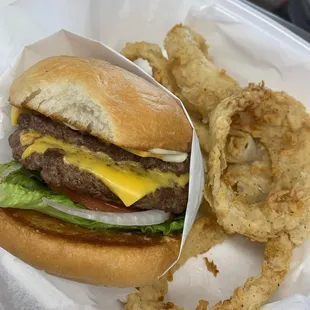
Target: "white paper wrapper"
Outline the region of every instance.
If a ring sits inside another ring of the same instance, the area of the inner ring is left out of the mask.
[[[237,1],[229,0],[206,0],[202,1],[186,0],[134,0],[105,1],[89,0],[53,0],[53,8],[48,0],[21,0],[6,8],[0,7],[0,73],[4,71],[24,46],[49,35],[63,28],[102,42],[119,51],[127,41],[150,41],[162,45],[165,34],[176,23],[185,22],[205,36],[211,47],[210,52],[217,66],[225,69],[244,86],[249,82],[258,82],[264,79],[268,87],[286,91],[310,107],[309,89],[310,64],[309,60],[310,50],[309,44],[275,23]],[[0,252],[0,309],[34,309],[122,309],[122,305],[118,302],[118,298],[131,290],[108,289],[79,284],[54,277],[38,271],[24,264],[4,251]],[[203,255],[216,262],[220,272],[216,279],[207,271],[202,257],[193,258],[180,270],[176,273],[169,289],[168,300],[173,301],[189,310],[195,309],[199,299],[204,298],[212,303],[229,297],[237,286],[242,285],[247,278],[258,273],[262,262],[263,246],[246,240],[241,237],[234,237]],[[271,301],[278,301],[267,306],[263,310],[310,310],[310,299],[297,294],[310,295],[310,241],[308,240],[303,246],[295,250],[290,273]],[[0,147],[0,159],[6,152]]]
[[[4,159],[0,158],[0,162],[5,162],[9,156],[9,147],[7,147],[8,136],[11,132],[11,125],[8,131],[6,124],[10,121],[9,113],[10,107],[7,99],[9,87],[15,77],[19,76],[23,72],[39,61],[47,57],[58,55],[66,55],[100,59],[123,68],[143,78],[153,84],[162,89],[175,99],[182,107],[187,116],[191,126],[193,126],[189,117],[183,105],[180,100],[167,90],[139,67],[127,59],[110,48],[98,42],[83,37],[61,29],[60,31],[48,37],[28,46],[22,52],[17,58],[14,64],[7,69],[0,77],[0,89],[2,97],[2,107],[0,107],[0,115],[3,121],[0,125],[0,133],[2,132],[0,143],[0,148],[5,150]],[[204,170],[203,161],[197,136],[193,129],[193,135],[191,149],[189,187],[188,201],[186,211],[181,243],[179,254],[182,249],[187,236],[196,217],[201,202],[204,183]]]

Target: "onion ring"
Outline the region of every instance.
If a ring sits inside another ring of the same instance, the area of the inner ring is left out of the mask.
[[[208,183],[205,189],[205,196],[217,216],[219,224],[230,234],[237,233],[258,241],[263,242],[284,232],[290,234],[295,244],[302,244],[309,231],[309,225],[305,225],[310,216],[310,156],[310,119],[303,105],[293,98],[282,92],[274,92],[265,88],[263,84],[256,86],[252,84],[247,88],[221,102],[210,115],[210,131],[212,147],[208,158]],[[225,182],[225,175],[227,171],[227,161],[225,149],[228,136],[231,129],[241,130],[248,133],[265,147],[270,158],[270,168],[266,167],[266,178],[271,177],[272,181],[265,200],[261,202],[249,204],[238,198],[231,185]],[[255,123],[249,124],[243,122],[237,117],[239,112],[247,112],[255,119]]]
[[[209,114],[222,100],[240,90],[239,84],[226,74],[224,70],[218,70],[208,56],[208,47],[204,38],[188,27],[180,24],[173,27],[168,33],[165,39],[165,46],[168,56],[169,67],[181,92],[182,97],[186,99],[201,115],[204,119],[208,119]],[[185,106],[187,106],[185,101]]]
[[[259,276],[249,278],[243,287],[236,288],[233,295],[230,299],[218,303],[211,308],[211,310],[234,310],[238,309],[251,310],[259,309],[279,287],[289,270],[292,253],[294,247],[286,234],[283,234],[277,238],[271,239],[266,243],[264,254],[264,260],[261,273]]]
[[[134,61],[140,58],[146,60],[152,68],[152,73],[154,78],[168,89],[173,92],[175,91],[177,87],[174,79],[168,67],[168,63],[167,59],[163,56],[162,51],[159,45],[146,42],[137,42],[135,43],[127,43],[125,47],[122,49],[121,53],[127,58],[132,61]]]

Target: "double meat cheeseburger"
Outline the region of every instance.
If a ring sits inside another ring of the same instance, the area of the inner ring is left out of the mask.
[[[62,277],[92,284],[123,287],[146,285],[155,280],[177,257],[188,197],[189,166],[192,129],[182,109],[176,101],[160,89],[131,73],[101,60],[64,56],[46,58],[26,71],[14,81],[11,87],[9,100],[12,106],[11,120],[16,129],[9,139],[14,160],[0,166],[0,246],[31,265]]]

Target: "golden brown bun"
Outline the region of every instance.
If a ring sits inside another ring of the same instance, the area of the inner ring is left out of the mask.
[[[192,129],[182,109],[177,102],[163,91],[141,78],[123,69],[101,60],[66,56],[48,57],[39,62],[25,72],[13,82],[10,91],[10,103],[17,107],[26,107],[39,112],[54,119],[62,121],[71,126],[87,132],[102,139],[107,140],[121,147],[131,148],[139,150],[148,150],[156,148],[179,151],[189,151],[192,134]]]
[[[139,233],[128,233],[112,231],[96,232],[72,225],[46,215],[33,211],[13,209],[0,209],[0,246],[27,263],[37,268],[61,277],[81,282],[97,285],[125,287],[135,287],[151,284],[177,257],[180,244],[180,234],[165,236],[154,234],[150,235]]]

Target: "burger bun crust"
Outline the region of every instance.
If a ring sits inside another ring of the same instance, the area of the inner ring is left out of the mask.
[[[34,110],[55,120],[63,122],[71,127],[91,134],[99,138],[110,142],[120,147],[146,151],[156,148],[184,152],[190,152],[192,133],[191,126],[180,104],[161,89],[132,73],[102,60],[75,57],[71,56],[57,56],[47,58],[39,62],[27,70],[14,81],[10,89],[10,102],[13,106]]]
[[[181,238],[180,234],[173,234],[166,236],[159,234],[147,234],[136,232],[126,232],[111,230],[98,232],[75,226],[44,214],[34,211],[14,209],[0,209],[0,246],[25,262],[34,267],[60,277],[94,285],[122,287],[134,287],[148,285],[152,283],[177,259]]]

